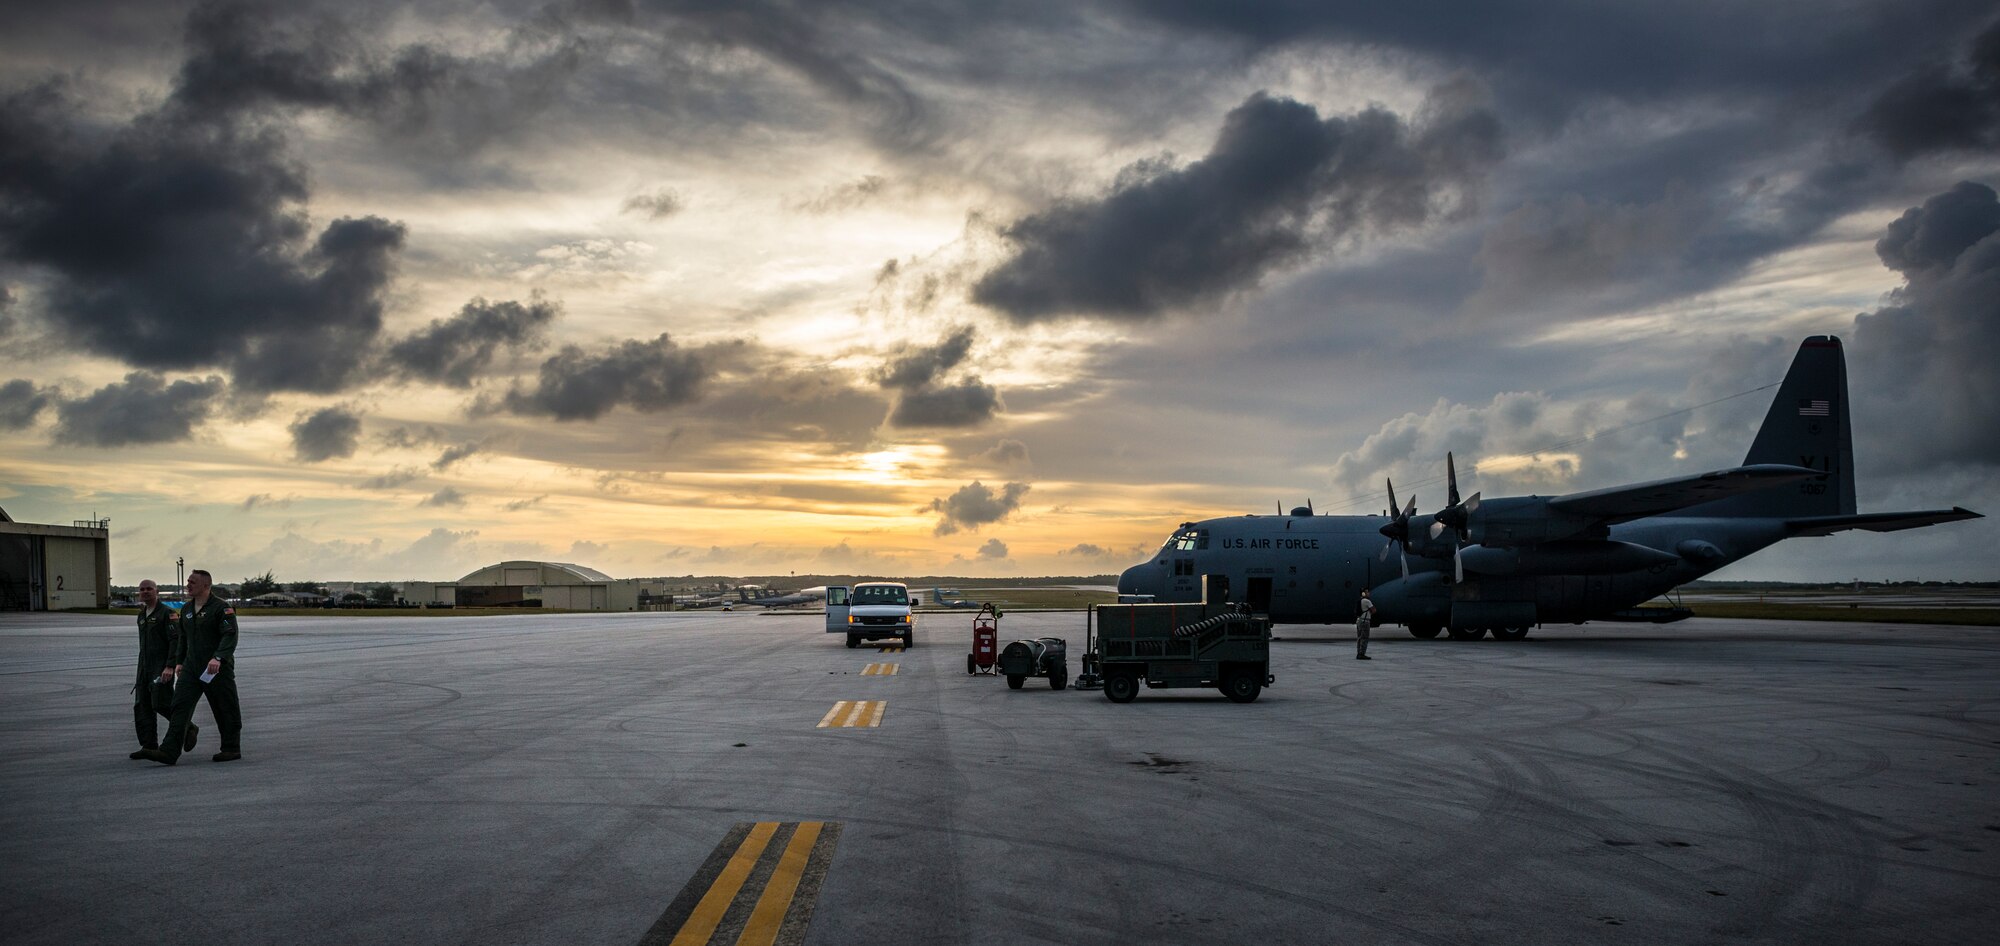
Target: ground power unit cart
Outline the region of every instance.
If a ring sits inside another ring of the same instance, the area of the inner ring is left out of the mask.
[[[1132,702],[1141,687],[1216,687],[1233,702],[1248,703],[1256,700],[1262,688],[1275,682],[1270,670],[1271,621],[1247,611],[1244,605],[1226,602],[1219,604],[1104,604],[1095,606],[1096,638],[1090,652],[1090,669],[1101,674],[1106,697],[1116,703]]]

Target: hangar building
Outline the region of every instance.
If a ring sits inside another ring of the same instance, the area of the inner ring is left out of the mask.
[[[508,561],[481,568],[456,581],[453,593],[456,607],[536,606],[555,609],[633,611],[652,603],[652,599],[665,592],[647,582],[614,579],[599,571],[571,563]],[[431,594],[441,600],[444,586],[439,584]]]
[[[31,611],[108,607],[109,601],[109,519],[72,522],[71,526],[49,525],[16,522],[0,509],[0,610],[27,610]]]

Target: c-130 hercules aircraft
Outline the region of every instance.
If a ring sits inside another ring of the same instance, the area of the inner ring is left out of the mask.
[[[1415,499],[1400,508],[1389,484],[1391,516],[1330,516],[1299,506],[1289,515],[1249,515],[1184,523],[1152,559],[1122,572],[1118,592],[1165,603],[1201,601],[1203,576],[1222,576],[1233,597],[1278,623],[1329,623],[1355,620],[1360,589],[1370,588],[1378,623],[1401,623],[1416,637],[1476,640],[1491,631],[1498,640],[1519,640],[1536,624],[1681,619],[1689,611],[1638,605],[1784,539],[1860,529],[1885,533],[1981,516],[1964,508],[1856,515],[1844,352],[1837,337],[1817,336],[1804,340],[1741,467],[1566,495],[1460,499],[1450,458],[1448,505],[1433,515],[1418,517]]]

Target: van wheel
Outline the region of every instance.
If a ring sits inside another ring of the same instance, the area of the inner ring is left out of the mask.
[[[1066,672],[1059,671],[1050,675],[1049,678],[1050,687],[1054,690],[1062,690],[1066,688],[1068,680]]]
[[[1010,689],[1018,690],[1023,687],[1025,678],[1021,675],[1017,674],[1009,674],[1007,677],[1007,684]]]
[[[902,645],[906,650],[913,646],[914,642],[914,631],[904,634],[901,638]]]
[[[1138,679],[1129,671],[1115,671],[1105,675],[1104,690],[1105,696],[1112,702],[1121,704],[1132,702],[1138,692]]]
[[[852,649],[859,647],[860,639],[858,635],[850,634],[846,638],[846,647]]]

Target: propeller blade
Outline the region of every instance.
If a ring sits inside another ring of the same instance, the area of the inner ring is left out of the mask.
[[[1406,580],[1409,576],[1409,571],[1407,559],[1407,554],[1401,554],[1399,557],[1401,567],[1402,577]]]
[[[1441,535],[1445,528],[1444,522],[1434,520],[1429,529],[1430,538],[1435,539]]]
[[[1462,560],[1462,545],[1454,550],[1454,581],[1461,584],[1464,580],[1464,576]]]
[[[1452,453],[1448,451],[1447,459],[1448,467],[1448,506],[1457,506],[1460,502],[1460,496],[1455,473],[1455,463]]]
[[[1480,493],[1476,492],[1465,502],[1465,510],[1468,515],[1477,510],[1480,504]]]
[[[1394,516],[1396,512],[1400,507],[1396,499],[1393,487],[1393,482],[1385,477],[1385,483],[1390,501],[1389,505],[1390,515]]]

